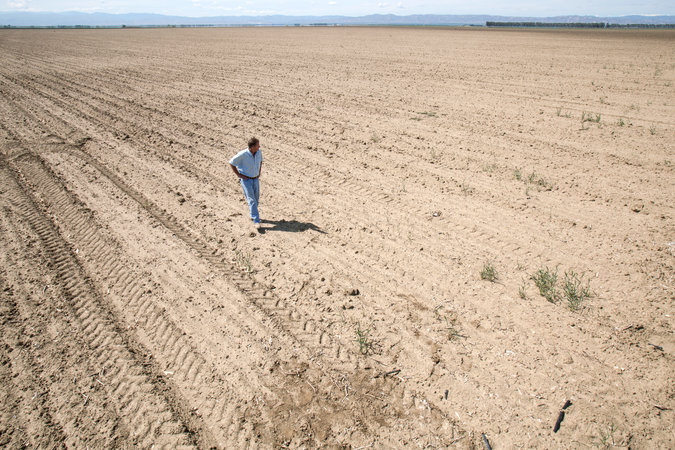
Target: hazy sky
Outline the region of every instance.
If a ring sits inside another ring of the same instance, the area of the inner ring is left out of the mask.
[[[482,14],[538,17],[560,15],[578,15],[619,16],[636,14],[649,15],[675,15],[675,0],[630,1],[622,0],[554,0],[550,1],[524,0],[503,1],[493,0],[390,0],[374,1],[346,0],[281,0],[277,1],[267,0],[102,0],[95,1],[76,0],[0,0],[0,11],[43,11],[56,12],[71,11],[116,13],[145,12],[172,15],[192,16],[237,15],[336,15],[357,16],[371,14],[394,14],[399,15],[422,14]]]

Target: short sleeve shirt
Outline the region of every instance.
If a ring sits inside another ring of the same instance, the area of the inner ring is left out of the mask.
[[[246,148],[235,155],[229,162],[232,165],[236,167],[240,174],[244,175],[250,178],[255,178],[259,176],[261,164],[263,159],[261,150],[260,149],[253,155],[248,148]]]

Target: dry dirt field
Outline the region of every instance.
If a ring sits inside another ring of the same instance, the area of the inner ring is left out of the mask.
[[[0,30],[0,447],[53,447],[346,448],[485,448],[485,438],[493,448],[675,448],[675,310],[675,32],[386,28],[242,28],[228,29]],[[256,233],[228,160],[254,135],[260,138],[265,161],[261,179],[263,228]],[[552,430],[568,400],[558,432]]]

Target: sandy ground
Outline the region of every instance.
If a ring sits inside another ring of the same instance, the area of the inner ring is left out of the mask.
[[[11,447],[185,447],[484,448],[484,436],[493,448],[675,448],[675,341],[673,337],[675,232],[675,31],[525,31],[476,29],[244,28],[236,29],[0,30],[0,319],[0,445]],[[261,179],[263,228],[257,233],[251,225],[240,188],[226,162],[254,135],[260,138],[265,161]],[[546,299],[534,281],[557,276]],[[552,429],[568,401],[558,432]]]

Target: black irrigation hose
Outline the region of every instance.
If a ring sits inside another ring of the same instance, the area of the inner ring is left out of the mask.
[[[486,448],[486,450],[492,450],[492,447],[491,447],[487,438],[485,434],[482,434],[482,438],[485,446]]]
[[[567,400],[566,402],[560,411],[558,418],[553,429],[553,433],[557,433],[563,420],[565,416],[565,409],[567,409],[572,404],[570,400]]]

